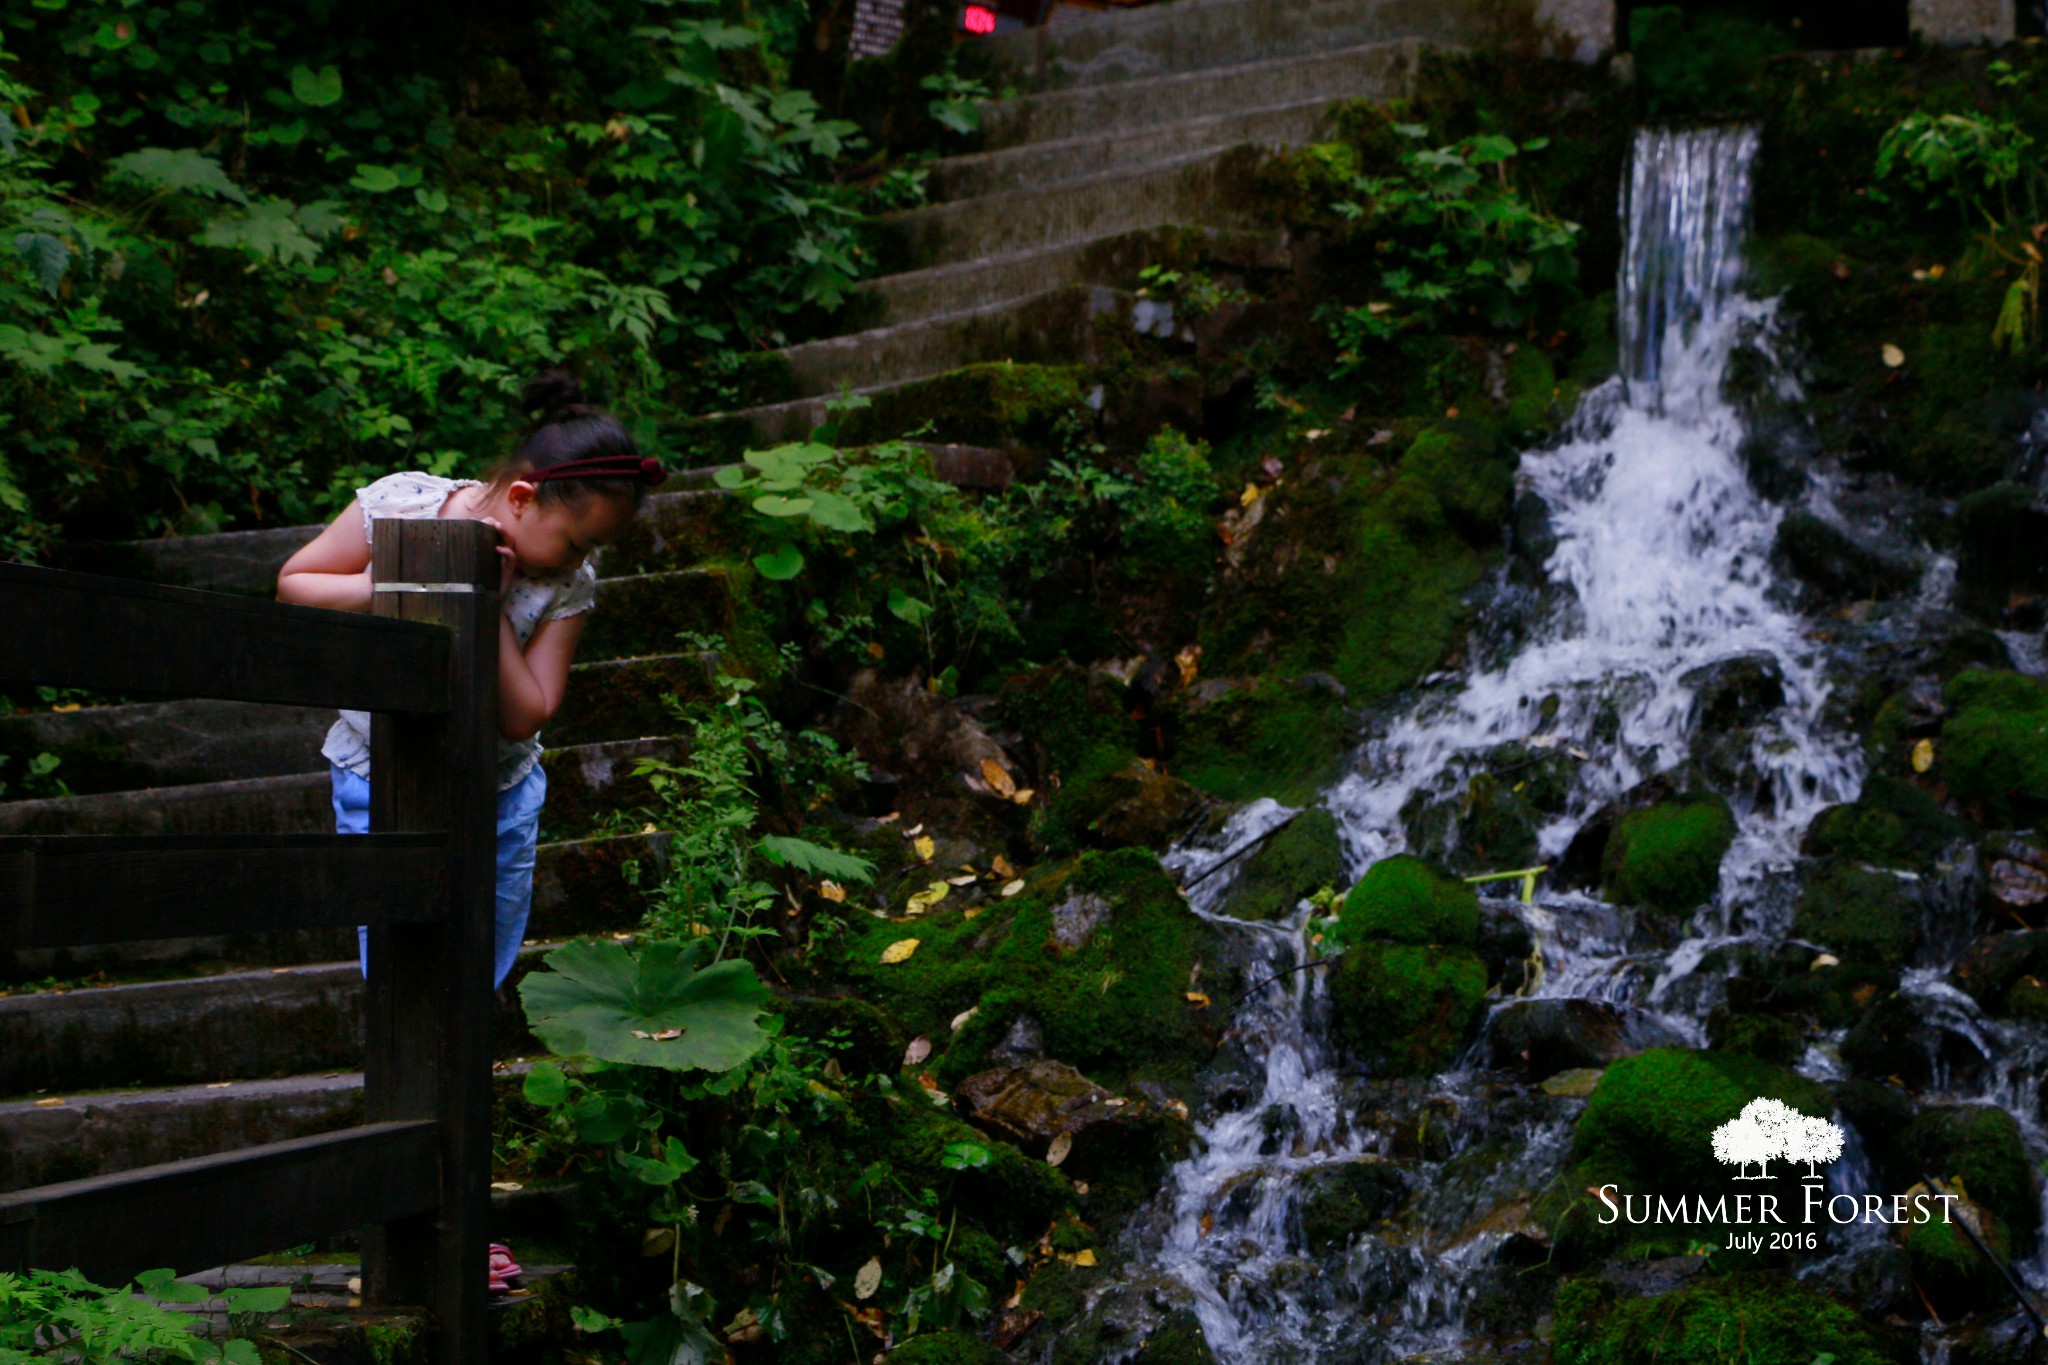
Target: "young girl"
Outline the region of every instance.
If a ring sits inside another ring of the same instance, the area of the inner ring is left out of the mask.
[[[417,472],[399,472],[367,485],[319,536],[286,561],[277,579],[279,600],[344,610],[367,611],[372,601],[371,540],[376,517],[480,519],[501,535],[501,617],[494,987],[502,985],[519,953],[530,908],[539,815],[546,791],[537,732],[559,707],[597,581],[587,556],[624,532],[648,488],[666,478],[658,461],[643,459],[617,420],[584,404],[578,384],[556,371],[525,385],[525,408],[541,414],[539,423],[485,481],[449,479]],[[343,710],[327,736],[322,753],[329,759],[337,833],[366,834],[369,825],[370,719],[366,712]],[[363,972],[367,975],[367,930],[360,933]]]

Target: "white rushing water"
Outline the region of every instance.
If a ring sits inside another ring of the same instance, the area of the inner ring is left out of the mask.
[[[1688,757],[1700,671],[1737,659],[1765,660],[1782,681],[1783,703],[1755,728],[1746,762],[1757,777],[1734,801],[1739,831],[1717,896],[1674,950],[1630,954],[1625,919],[1587,895],[1547,895],[1523,912],[1545,959],[1540,995],[1589,997],[1634,1007],[1676,1037],[1701,1045],[1711,992],[1675,989],[1730,937],[1784,937],[1785,897],[1764,895],[1767,881],[1795,858],[1800,835],[1820,807],[1856,798],[1862,775],[1855,744],[1822,723],[1827,687],[1811,623],[1779,604],[1769,559],[1781,511],[1751,489],[1738,454],[1743,424],[1720,388],[1737,345],[1771,351],[1777,309],[1738,292],[1757,134],[1751,128],[1640,133],[1624,211],[1628,228],[1620,307],[1624,375],[1588,397],[1562,443],[1523,455],[1518,482],[1546,503],[1557,537],[1542,612],[1511,653],[1437,686],[1371,736],[1324,802],[1337,818],[1351,875],[1407,845],[1402,812],[1418,794],[1439,794],[1463,781],[1458,761],[1510,741],[1566,750],[1579,760],[1568,812],[1538,834],[1544,857],[1554,858],[1591,813]],[[1241,1007],[1233,1028],[1260,1093],[1227,1112],[1200,1116],[1194,1155],[1174,1168],[1151,1216],[1133,1220],[1133,1262],[1178,1284],[1223,1365],[1281,1361],[1373,1361],[1455,1348],[1462,1336],[1463,1286],[1504,1240],[1495,1220],[1448,1210],[1392,1238],[1360,1238],[1336,1284],[1299,1243],[1300,1179],[1321,1166],[1386,1155],[1388,1138],[1346,1111],[1345,1091],[1318,1029],[1321,971],[1286,971],[1306,961],[1305,910],[1282,924],[1243,924],[1217,911],[1232,869],[1202,879],[1191,898],[1197,912],[1245,934],[1255,959],[1248,980],[1278,976]],[[1504,1198],[1559,1164],[1569,1129],[1554,1125],[1501,1134],[1515,1151],[1483,1183]],[[1168,866],[1190,882],[1288,813],[1262,802],[1209,842],[1169,854]],[[1430,1083],[1455,1109],[1471,1081],[1456,1071]],[[1278,1142],[1268,1116],[1288,1115]]]

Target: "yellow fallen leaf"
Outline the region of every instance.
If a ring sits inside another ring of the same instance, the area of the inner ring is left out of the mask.
[[[1210,1004],[1210,999],[1205,993],[1197,991],[1189,991],[1185,993],[1185,998],[1197,1008],[1202,1009],[1208,1008]]]
[[[1911,753],[1911,766],[1916,773],[1924,774],[1933,767],[1935,759],[1934,746],[1931,739],[1923,738],[1915,743]]]
[[[65,1106],[66,1100],[61,1097],[53,1097],[34,1101],[34,1107],[50,1108]]]
[[[972,907],[962,911],[962,918],[965,920],[971,920],[977,918],[982,912],[981,907]]]
[[[856,1299],[863,1300],[871,1298],[878,1290],[882,1277],[882,1267],[879,1257],[872,1257],[869,1261],[860,1267],[856,1274],[854,1289]]]
[[[1810,970],[1821,970],[1839,965],[1839,960],[1834,954],[1822,953],[1816,956],[1810,964]]]
[[[1005,898],[1013,897],[1023,891],[1026,884],[1024,880],[1020,878],[1011,881],[1002,888],[1001,895]]]
[[[1035,790],[1030,788],[1018,788],[1009,798],[1013,803],[1021,805],[1028,805],[1035,796]]]
[[[879,660],[885,657],[886,653],[885,647],[879,642],[870,642],[866,647],[869,655],[873,658]]]
[[[914,938],[894,942],[886,948],[880,958],[882,965],[899,963],[909,958],[915,951],[921,940]]]
[[[1059,1260],[1078,1267],[1091,1267],[1097,1264],[1095,1254],[1092,1249],[1086,1249],[1071,1254],[1065,1253],[1060,1254]]]
[[[1049,1145],[1045,1159],[1048,1165],[1057,1167],[1065,1161],[1070,1153],[1073,1144],[1071,1134],[1063,1132],[1056,1135]]]
[[[952,1018],[949,1031],[957,1032],[978,1013],[978,1006],[974,1006]]]
[[[908,900],[905,913],[909,915],[921,914],[946,898],[950,891],[949,885],[944,881],[938,881],[928,885],[923,891],[913,894]]]
[[[1015,876],[1016,870],[1003,855],[997,854],[991,864],[994,875],[1008,879]]]
[[[1181,686],[1186,687],[1191,685],[1197,676],[1199,659],[1202,653],[1202,647],[1198,644],[1190,644],[1180,649],[1174,657],[1179,673]]]
[[[1239,499],[1241,507],[1249,507],[1258,500],[1261,495],[1259,488],[1255,484],[1247,483]]]
[[[843,886],[833,880],[826,880],[820,883],[818,890],[821,897],[826,900],[833,903],[843,903],[846,898],[846,892]]]
[[[913,844],[914,850],[921,861],[928,862],[934,857],[936,848],[935,840],[929,836],[920,836],[915,839]]]
[[[516,1192],[525,1188],[521,1182],[512,1181],[491,1182],[490,1188],[497,1191],[506,1192]]]
[[[1897,345],[1890,343],[1885,343],[1882,348],[1882,358],[1885,365],[1889,368],[1897,369],[1904,365],[1906,358],[1904,352]]]
[[[983,759],[980,765],[981,777],[997,794],[1007,798],[1016,790],[1016,783],[1006,769],[994,759]]]
[[[974,884],[979,878],[973,872],[960,875],[946,879],[948,884],[954,886],[964,886]]]

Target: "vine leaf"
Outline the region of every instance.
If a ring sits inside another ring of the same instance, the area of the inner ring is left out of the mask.
[[[754,557],[752,562],[762,577],[771,581],[788,581],[797,577],[803,571],[804,561],[802,554],[792,545],[783,542],[772,553]]]
[[[301,102],[311,107],[324,108],[336,103],[342,98],[343,84],[338,67],[329,64],[316,72],[302,65],[294,68],[290,74],[292,95]]]
[[[587,1055],[602,1061],[679,1070],[727,1071],[747,1061],[765,1045],[768,1035],[758,1022],[771,995],[750,963],[734,958],[698,969],[703,942],[655,942],[644,945],[637,958],[621,944],[578,941],[549,954],[545,971],[529,974],[519,988],[531,1029],[557,1055]]]
[[[195,150],[149,147],[114,158],[109,164],[110,174],[139,182],[157,190],[187,193],[244,204],[248,202],[245,192],[231,180],[218,161]]]

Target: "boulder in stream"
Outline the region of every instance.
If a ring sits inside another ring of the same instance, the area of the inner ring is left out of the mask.
[[[1623,815],[1615,824],[1601,858],[1602,889],[1609,899],[1675,915],[1687,914],[1712,898],[1718,886],[1720,864],[1735,836],[1735,821],[1725,799],[1711,793],[1691,795]]]
[[[1311,807],[1298,813],[1249,856],[1221,905],[1222,912],[1241,919],[1272,920],[1290,916],[1299,901],[1325,887],[1340,883],[1343,877],[1342,849],[1334,817],[1325,807]]]
[[[1600,1068],[1653,1046],[1669,1046],[1681,1041],[1653,1021],[1609,1003],[1579,998],[1547,998],[1512,1002],[1495,1012],[1488,1023],[1487,1048],[1493,1066],[1519,1071],[1528,1080],[1539,1081],[1565,1071]]]
[[[1355,1236],[1373,1229],[1403,1205],[1412,1189],[1413,1180],[1398,1164],[1375,1157],[1362,1157],[1317,1167],[1301,1177],[1298,1207],[1305,1246],[1317,1257],[1346,1247]]]
[[[1447,876],[1418,857],[1399,855],[1376,862],[1345,897],[1340,919],[1342,936],[1347,943],[1369,938],[1404,944],[1470,947],[1477,938],[1479,915],[1478,898],[1470,886]]]
[[[1331,966],[1328,985],[1332,1012],[1332,1032],[1348,1055],[1377,1075],[1429,1075],[1445,1067],[1463,1049],[1478,1021],[1488,984],[1484,965],[1470,948],[1370,941],[1349,947]]]
[[[1987,824],[2007,827],[2036,821],[2048,815],[2048,685],[2012,671],[1969,670],[1954,677],[1944,691],[1950,710],[1936,752],[1940,770],[1954,799],[1980,812]]]
[[[1916,563],[1861,544],[1846,531],[1804,509],[1789,512],[1779,526],[1773,552],[1773,564],[1807,584],[1824,601],[1838,602],[1893,598],[1912,591],[1919,579],[1921,569]]]
[[[1957,961],[1950,977],[1955,986],[1967,994],[1987,1013],[2001,1018],[2032,1011],[2041,983],[2048,982],[2048,930],[2022,930],[1986,935],[1974,941]]]
[[[1917,1091],[1939,1083],[1949,1086],[1970,1087],[1988,1078],[1990,1062],[1970,1033],[1956,1026],[1951,1011],[1944,1003],[1926,996],[1901,993],[1882,997],[1858,1018],[1840,1043],[1840,1054],[1856,1078],[1873,1081],[1891,1079]]]
[[[1920,884],[1915,874],[1872,868],[1849,862],[1833,862],[1809,867],[1794,915],[1793,934],[1835,954],[1843,964],[1871,969],[1893,981],[1920,939],[1922,914]]]

